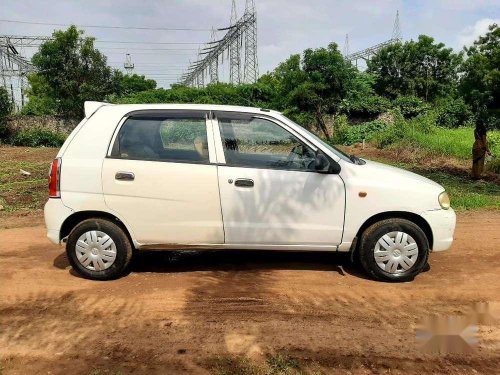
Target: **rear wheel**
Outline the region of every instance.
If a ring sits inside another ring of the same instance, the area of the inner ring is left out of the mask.
[[[387,281],[410,281],[418,274],[423,271],[427,263],[429,251],[429,243],[425,234],[419,226],[409,220],[401,219],[387,219],[374,224],[364,231],[360,239],[359,254],[359,260],[366,272],[376,279]]]
[[[70,233],[66,246],[66,250],[69,261],[75,271],[86,278],[97,280],[107,280],[114,279],[124,274],[127,270],[132,257],[132,247],[127,236],[121,227],[110,221],[105,219],[96,218],[85,220],[78,224]]]

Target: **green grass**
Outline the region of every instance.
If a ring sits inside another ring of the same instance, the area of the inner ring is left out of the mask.
[[[471,149],[474,142],[474,128],[445,129],[436,127],[434,133],[425,133],[417,131],[412,131],[408,136],[414,145],[416,145],[432,154],[436,154],[464,159],[471,159]]]
[[[280,354],[268,355],[265,363],[254,361],[248,358],[236,356],[229,356],[219,357],[209,360],[207,364],[212,373],[219,375],[232,375],[236,374],[241,375],[297,375],[314,374],[318,373],[309,371],[305,372],[301,370],[299,361],[289,356]]]
[[[2,160],[0,164],[0,202],[6,212],[12,212],[22,210],[28,210],[41,209],[47,198],[48,184],[47,180],[48,162],[33,162],[10,160]],[[24,176],[19,173],[21,169],[31,172],[31,176]]]
[[[429,154],[449,157],[453,157],[458,159],[467,160],[471,159],[471,151],[474,140],[474,128],[470,127],[466,127],[453,129],[434,127],[432,132],[426,133],[412,127],[409,125],[407,131],[403,138],[394,142],[391,147],[395,148],[416,147]],[[495,155],[500,156],[500,131],[491,131],[487,133],[491,151]]]

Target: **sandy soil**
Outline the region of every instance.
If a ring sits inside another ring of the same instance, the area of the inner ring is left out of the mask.
[[[95,282],[79,278],[70,269],[63,248],[49,243],[41,226],[0,229],[0,374],[24,374],[211,373],[247,373],[238,364],[242,357],[258,366],[266,366],[266,356],[290,357],[302,372],[367,374],[374,373],[498,373],[500,368],[500,320],[479,326],[479,343],[472,354],[423,354],[415,337],[419,321],[431,315],[450,316],[467,314],[475,302],[485,301],[493,303],[500,301],[500,212],[482,211],[459,215],[456,241],[451,251],[430,255],[430,270],[411,283],[391,284],[368,280],[344,255],[322,253],[244,252],[145,252],[135,259],[133,271],[127,277],[111,282]]]

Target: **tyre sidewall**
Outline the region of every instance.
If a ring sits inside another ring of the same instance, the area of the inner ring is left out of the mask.
[[[130,243],[127,237],[121,228],[117,225],[107,220],[99,219],[88,219],[77,225],[70,233],[66,246],[66,252],[71,266],[82,276],[89,279],[98,280],[109,280],[117,278],[125,273],[130,262],[132,251]],[[100,271],[96,271],[90,270],[84,267],[77,258],[75,247],[80,236],[85,233],[94,230],[100,231],[110,236],[115,244],[117,253],[114,263],[107,269]]]
[[[427,264],[429,251],[429,245],[428,240],[424,232],[415,224],[407,220],[399,219],[389,219],[374,225],[367,230],[363,236],[362,242],[360,246],[360,260],[366,271],[376,279],[386,281],[409,281],[413,280],[415,276],[421,272]],[[396,231],[400,231],[408,234],[414,239],[418,247],[418,257],[416,262],[410,270],[396,274],[392,274],[381,269],[377,264],[375,260],[374,253],[375,246],[378,240],[384,235]]]

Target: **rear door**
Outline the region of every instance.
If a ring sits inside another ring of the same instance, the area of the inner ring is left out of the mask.
[[[124,120],[117,131],[111,148],[103,165],[103,190],[107,206],[126,222],[131,228],[137,241],[142,244],[220,244],[224,242],[224,237],[212,132],[212,122],[207,120],[207,113],[203,111],[139,111],[131,114]]]
[[[344,185],[339,175],[317,173],[314,168],[316,148],[284,125],[271,118],[256,117],[251,115],[225,112],[218,112],[215,133],[219,164],[219,181],[226,245],[278,245],[316,248],[334,247],[341,243],[343,230],[345,199]]]

